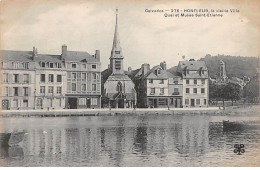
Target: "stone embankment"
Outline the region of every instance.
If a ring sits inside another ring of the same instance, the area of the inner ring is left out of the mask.
[[[143,109],[139,108],[135,109],[79,109],[71,110],[73,109],[51,110],[4,110],[0,111],[0,116],[5,117],[19,117],[17,116],[26,117],[36,116],[41,117],[54,117],[77,116],[102,116],[125,115],[155,115],[159,115],[163,114],[167,115],[190,114],[197,114],[218,115],[222,115],[245,114],[258,114],[258,106],[248,106],[244,107],[228,107],[223,110],[223,108],[216,107],[200,108],[163,108]]]

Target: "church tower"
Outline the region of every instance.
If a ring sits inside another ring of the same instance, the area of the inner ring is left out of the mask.
[[[116,20],[114,36],[112,50],[111,49],[110,64],[110,68],[112,72],[112,74],[124,74],[123,61],[122,49],[120,45],[120,43],[118,31],[118,9],[116,9]]]

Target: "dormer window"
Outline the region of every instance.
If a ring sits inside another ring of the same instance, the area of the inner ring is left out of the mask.
[[[72,66],[73,69],[76,69],[77,65],[76,63],[73,63]]]
[[[120,51],[115,51],[115,54],[120,54]]]
[[[24,69],[29,69],[29,63],[23,63],[23,65]]]
[[[45,62],[41,62],[41,67],[45,68],[45,64],[46,66]]]
[[[61,68],[61,63],[57,63],[57,68]]]
[[[164,84],[164,80],[162,78],[159,83],[162,84]]]
[[[204,70],[200,71],[203,73],[201,74],[204,74]]]
[[[49,63],[49,67],[52,68],[54,68],[54,63]]]
[[[92,65],[92,69],[96,69],[96,65]]]

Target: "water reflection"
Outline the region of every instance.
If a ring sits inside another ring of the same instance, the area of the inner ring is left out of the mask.
[[[243,142],[246,146],[247,153],[256,154],[253,147],[259,144],[259,130],[239,132],[224,133],[222,130],[221,122],[212,121],[213,117],[200,115],[194,116],[160,116],[136,116],[94,117],[72,118],[37,118],[17,119],[15,124],[10,122],[15,118],[6,118],[4,128],[9,129],[14,128],[27,130],[29,134],[26,136],[22,145],[15,148],[10,147],[1,148],[0,156],[4,161],[6,166],[203,166],[224,166],[229,165],[228,159],[234,156],[232,151],[234,142]],[[25,122],[30,123],[30,126],[25,126]],[[223,158],[218,158],[221,153]]]

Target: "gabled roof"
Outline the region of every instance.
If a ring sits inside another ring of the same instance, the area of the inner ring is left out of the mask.
[[[76,61],[87,62],[101,62],[99,61],[93,57],[93,56],[86,52],[76,51],[67,51],[67,55],[65,56],[64,57],[66,61],[74,61],[78,62]]]
[[[107,80],[108,81],[132,81],[127,75],[117,74],[113,74],[109,76]]]
[[[26,61],[24,62],[28,61],[26,62],[32,61],[32,51],[21,51],[5,50],[1,50],[0,53],[0,57],[1,55],[0,59],[2,60],[9,61]]]
[[[204,69],[202,70],[207,70],[207,68],[205,62],[206,61],[180,61],[178,67],[177,71],[178,70],[179,72],[179,69],[184,70],[184,69],[195,70]]]
[[[166,79],[168,78],[167,71],[162,69],[160,65],[156,65],[158,66],[155,66],[147,72],[144,76],[144,78],[148,78],[149,80],[149,78],[154,79],[158,78],[159,79]],[[158,70],[156,69],[161,69],[161,73],[157,75],[155,75],[155,70]]]

